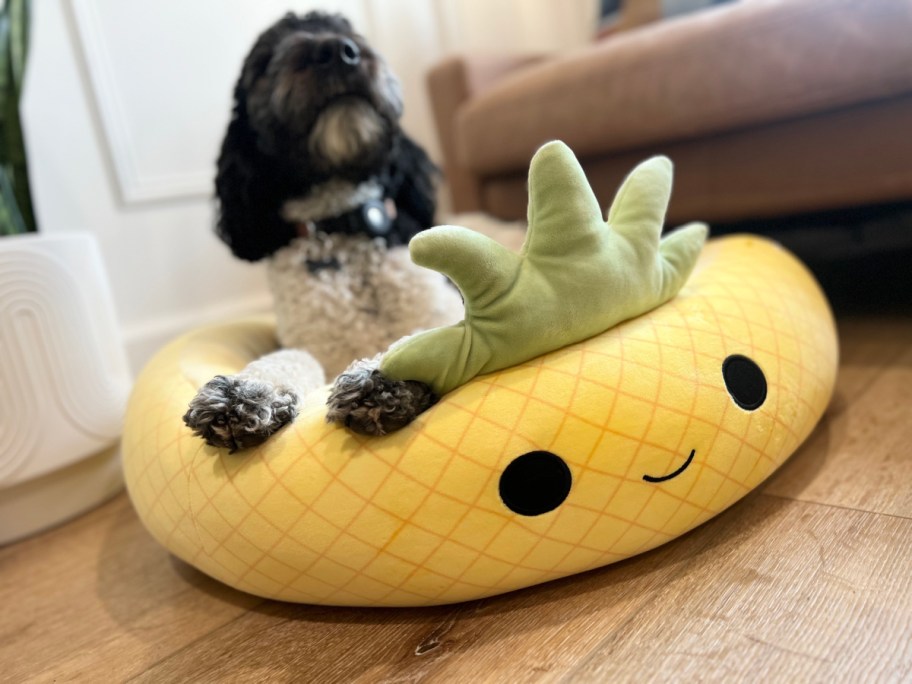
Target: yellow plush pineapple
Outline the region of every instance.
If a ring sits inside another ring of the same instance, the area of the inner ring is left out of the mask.
[[[617,314],[607,330],[500,369],[485,366],[445,384],[442,400],[405,429],[384,437],[362,437],[325,422],[326,388],[305,398],[298,420],[253,452],[231,455],[197,441],[179,418],[199,384],[218,373],[233,373],[274,346],[270,323],[250,322],[204,329],[179,339],[157,355],[139,378],[129,407],[123,447],[126,478],[135,507],[151,533],[172,552],[207,573],[241,590],[281,600],[342,605],[415,605],[451,602],[497,594],[611,563],[665,543],[714,516],[757,486],[802,443],[822,415],[833,390],[837,360],[835,328],[826,300],[808,271],[781,247],[757,237],[739,236],[709,241],[680,292],[703,238],[697,226],[673,239],[695,242],[660,249],[657,229],[646,264],[656,273],[673,273],[674,289],[650,277],[651,294],[630,311],[623,302],[605,302]],[[650,187],[660,188],[660,224],[670,186],[671,166],[661,161],[649,163]],[[623,210],[624,217],[657,204],[649,193]],[[411,362],[388,368],[411,375]],[[601,228],[610,232],[615,210]]]

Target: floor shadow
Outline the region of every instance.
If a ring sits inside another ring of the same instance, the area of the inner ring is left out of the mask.
[[[233,589],[207,576],[176,558],[157,543],[143,527],[132,507],[126,505],[112,517],[97,560],[96,592],[107,613],[123,628],[132,632],[147,633],[150,615],[173,611],[178,614],[187,605],[193,592],[202,592],[213,600],[251,609],[263,600]]]
[[[838,419],[849,407],[848,399],[837,389],[829,406],[815,429],[789,459],[775,471],[762,487],[762,491],[778,496],[785,496],[795,499],[815,481],[819,473],[825,469],[832,454],[842,442],[846,431],[845,421]]]

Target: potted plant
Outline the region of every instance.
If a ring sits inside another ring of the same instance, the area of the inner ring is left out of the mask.
[[[122,487],[117,449],[121,418],[131,383],[109,288],[97,244],[89,233],[38,234],[29,185],[27,162],[19,111],[28,45],[30,0],[4,0],[0,20],[0,545],[65,520],[110,497]]]

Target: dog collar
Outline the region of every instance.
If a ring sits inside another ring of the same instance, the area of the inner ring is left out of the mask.
[[[306,236],[318,231],[328,234],[365,235],[374,238],[387,236],[391,230],[395,214],[395,207],[390,199],[386,202],[379,200],[371,199],[349,211],[337,216],[329,217],[314,221],[309,221],[299,224],[299,231]]]

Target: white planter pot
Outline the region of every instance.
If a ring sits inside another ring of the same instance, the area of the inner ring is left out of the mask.
[[[117,445],[131,380],[102,260],[94,238],[86,233],[55,236],[33,235],[0,238],[0,545],[66,520],[109,498],[122,487]]]

